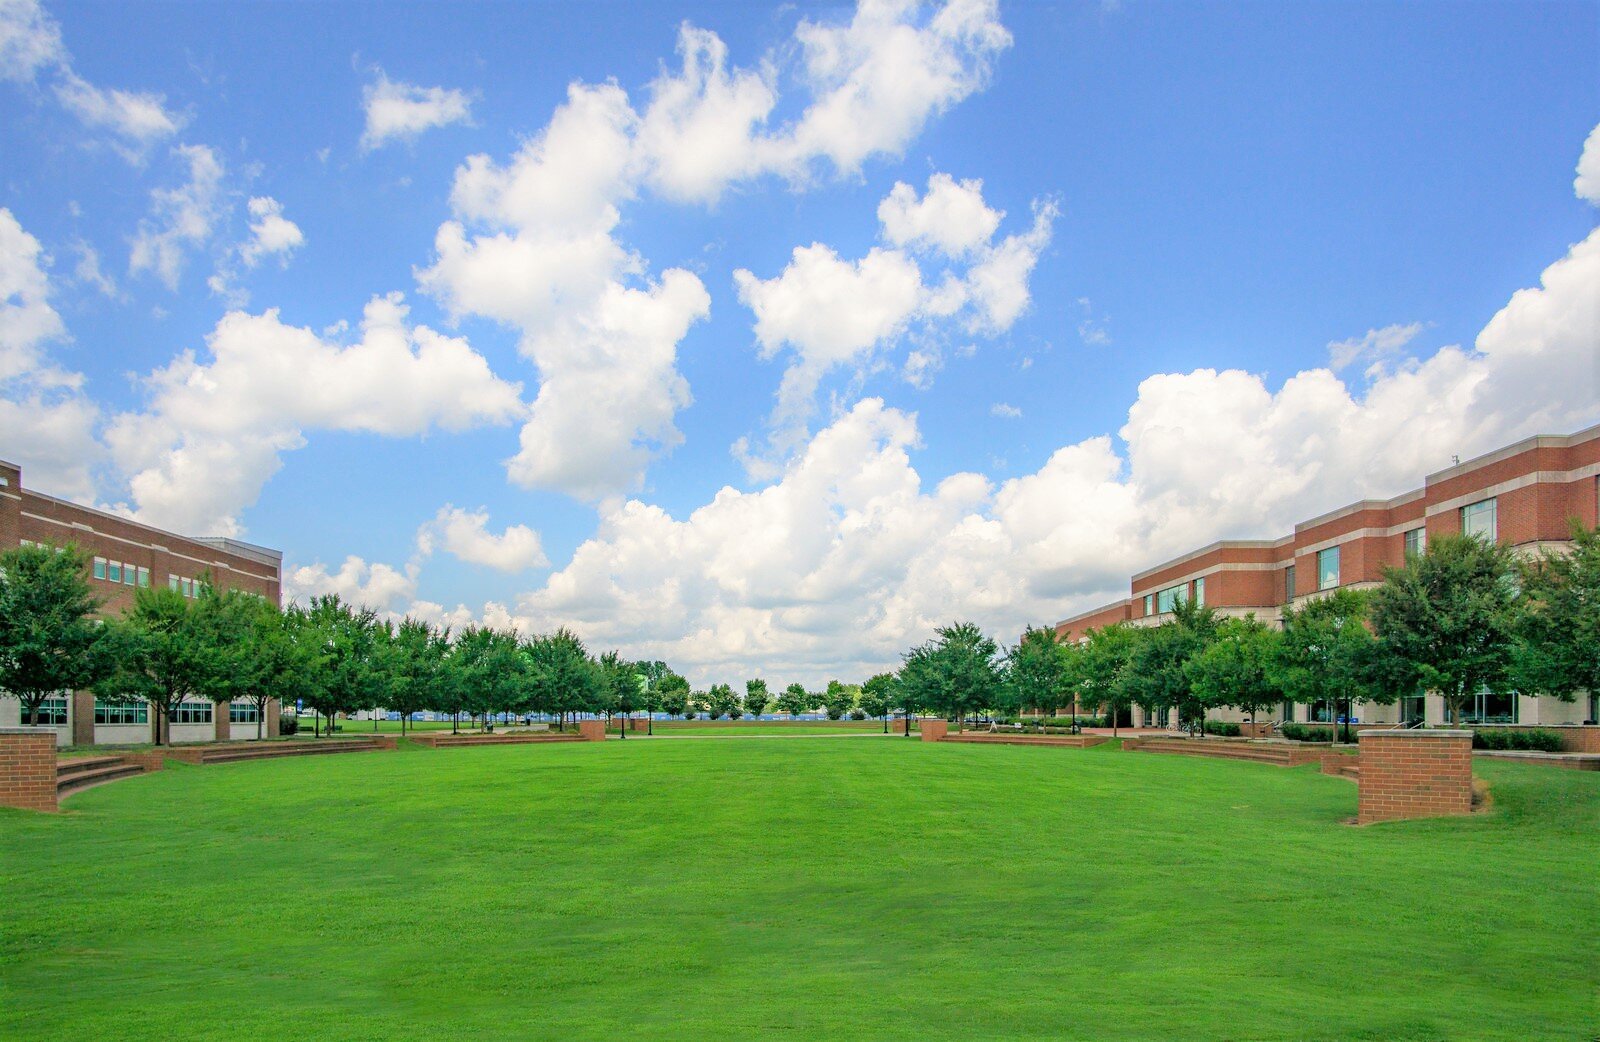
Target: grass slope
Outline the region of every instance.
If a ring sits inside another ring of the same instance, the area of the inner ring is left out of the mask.
[[[1356,787],[1311,771],[1113,751],[803,740],[652,742],[418,750],[172,770],[84,792],[55,817],[0,810],[0,1038],[21,1039],[744,1039],[772,1034],[794,1039],[1579,1039],[1596,1032],[1598,774],[1486,763],[1497,810],[1472,818],[1349,829]]]

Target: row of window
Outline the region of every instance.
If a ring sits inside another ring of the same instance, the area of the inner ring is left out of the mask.
[[[100,557],[94,557],[92,575],[95,579],[132,586],[150,587],[150,572],[148,568]]]
[[[1205,603],[1205,577],[1200,577],[1189,583],[1183,583],[1160,591],[1154,594],[1146,594],[1143,600],[1144,616],[1172,612],[1178,604],[1187,602],[1192,595],[1197,605],[1202,607]]]
[[[184,597],[195,598],[201,596],[205,589],[205,583],[201,580],[182,577],[175,575],[169,575],[169,590],[181,592]]]
[[[1483,538],[1492,542],[1497,539],[1497,520],[1496,499],[1489,499],[1460,508],[1461,529],[1464,534]],[[1338,545],[1317,552],[1317,592],[1337,588],[1341,583],[1341,554]],[[1403,532],[1403,553],[1408,556],[1423,554],[1426,549],[1426,527],[1419,527]],[[1285,570],[1285,603],[1292,602],[1297,592],[1295,565],[1288,565]]]
[[[96,699],[94,714],[96,725],[149,724],[149,709],[146,703],[122,705],[106,703]],[[213,722],[213,707],[211,703],[196,703],[186,702],[177,707],[170,721],[175,724],[203,724]],[[68,701],[64,698],[45,699],[39,710],[39,726],[66,726],[68,722]],[[230,723],[256,723],[259,719],[259,709],[254,703],[231,703],[229,710]]]

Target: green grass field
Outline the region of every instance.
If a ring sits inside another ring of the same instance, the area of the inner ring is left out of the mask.
[[[1599,1032],[1600,774],[1484,762],[1495,805],[1489,815],[1352,829],[1356,786],[1308,770],[1111,751],[795,739],[581,743],[330,756],[170,770],[74,795],[58,817],[0,810],[0,1039],[752,1039],[1010,1039],[1581,1040]]]

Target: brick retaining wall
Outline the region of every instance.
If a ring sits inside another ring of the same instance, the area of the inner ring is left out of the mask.
[[[54,812],[58,809],[56,785],[56,735],[52,729],[19,727],[15,728],[0,728],[0,805],[45,812]]]
[[[1416,729],[1404,731],[1388,730],[1359,732],[1360,749],[1358,823],[1470,813],[1472,804],[1471,732],[1463,730]]]

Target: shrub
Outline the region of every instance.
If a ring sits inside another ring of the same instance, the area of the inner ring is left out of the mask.
[[[863,721],[867,719],[865,711],[859,708],[851,710],[849,717],[850,719],[856,721]]]
[[[1236,737],[1242,735],[1240,724],[1234,722],[1214,721],[1209,720],[1204,722],[1203,728],[1205,733],[1228,737]]]
[[[1288,739],[1296,741],[1313,742],[1328,742],[1332,741],[1335,729],[1328,726],[1313,726],[1295,723],[1284,723],[1282,730],[1283,736]]]
[[[280,735],[288,736],[297,734],[299,727],[299,721],[297,716],[290,715],[280,716],[279,723],[279,731]]]
[[[1556,752],[1561,751],[1561,736],[1556,732],[1539,729],[1524,730],[1474,730],[1472,744],[1476,749]]]

